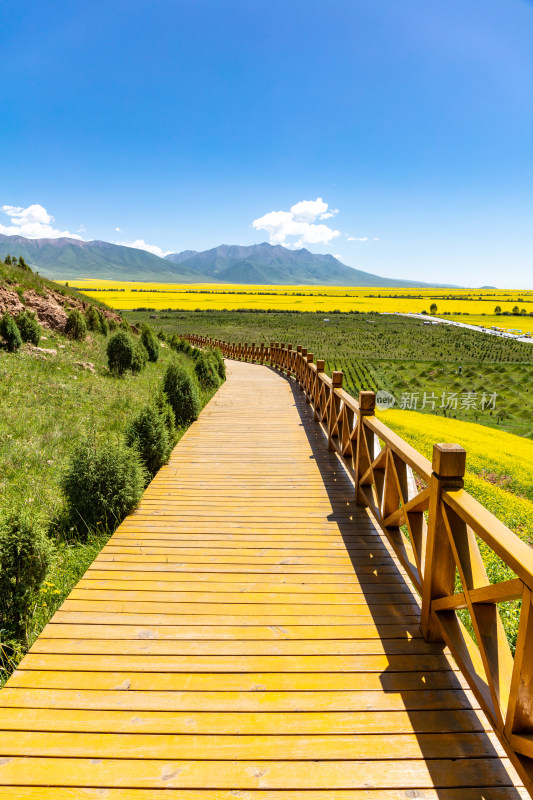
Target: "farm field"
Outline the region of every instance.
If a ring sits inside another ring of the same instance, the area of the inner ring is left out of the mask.
[[[480,424],[422,414],[417,412],[392,409],[377,413],[381,420],[425,456],[431,458],[433,445],[436,441],[461,444],[467,450],[467,467],[465,475],[465,487],[468,492],[531,546],[533,542],[533,442],[505,432],[490,430]],[[504,565],[491,549],[481,542],[480,547],[489,578],[492,582],[515,578],[511,570]],[[501,603],[500,611],[510,643],[515,646],[519,615],[517,602]],[[463,622],[469,625],[467,615],[463,615]]]
[[[528,343],[521,343],[451,326],[426,326],[419,319],[390,315],[329,314],[327,323],[321,315],[310,313],[204,312],[168,312],[157,314],[157,320],[151,319],[149,312],[124,312],[130,322],[150,321],[155,327],[170,333],[195,333],[232,341],[264,343],[276,341],[305,346],[318,357],[325,359],[328,373],[335,369],[344,370],[344,387],[355,396],[360,389],[386,390],[394,396],[397,406],[443,417],[462,419],[533,438],[533,346]]]
[[[160,283],[143,283],[95,280],[76,281],[76,287],[86,294],[120,310],[143,308],[157,310],[235,310],[239,309],[284,311],[289,310],[321,312],[348,311],[392,313],[414,313],[429,312],[433,302],[437,305],[437,315],[445,315],[462,322],[533,332],[533,291],[446,289],[405,289],[281,286],[255,286],[212,284],[188,285]],[[493,310],[498,306],[511,316],[495,315]],[[518,316],[510,314],[515,307],[526,312]]]

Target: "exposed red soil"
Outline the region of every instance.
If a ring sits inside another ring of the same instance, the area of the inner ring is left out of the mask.
[[[16,315],[25,310],[34,311],[40,324],[45,328],[56,331],[64,332],[69,311],[76,308],[83,312],[89,307],[89,303],[70,296],[64,296],[59,292],[52,289],[42,289],[46,294],[46,298],[31,289],[23,291],[24,305],[16,292],[16,287],[8,289],[5,285],[0,287],[0,316],[7,310],[9,314]],[[121,317],[113,311],[100,309],[107,319],[113,319],[120,323]]]

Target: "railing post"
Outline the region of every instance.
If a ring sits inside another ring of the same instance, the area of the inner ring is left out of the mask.
[[[301,355],[299,372],[297,378],[299,385],[300,390],[304,391],[304,378],[306,362],[307,352],[307,348],[302,347],[300,351]]]
[[[313,402],[314,412],[314,420],[319,420],[318,407],[318,401],[320,390],[320,381],[319,374],[324,372],[325,366],[325,361],[319,358],[316,363],[316,367],[315,382]]]
[[[334,390],[342,388],[343,376],[343,371],[334,371],[332,374],[332,378],[330,404],[328,419],[328,450],[336,450],[333,440],[336,436],[335,432],[340,405],[340,398],[337,397]]]
[[[252,364],[255,363],[255,343],[252,343],[251,346],[251,362]]]
[[[433,449],[432,474],[430,481],[430,493],[427,528],[427,540],[425,560],[421,577],[422,591],[421,631],[426,641],[442,641],[441,632],[431,615],[431,604],[433,600],[452,595],[454,591],[456,566],[443,515],[441,494],[443,490],[462,488],[466,461],[466,450],[457,444],[435,444]]]
[[[306,403],[310,404],[310,395],[311,377],[313,373],[309,366],[313,361],[314,357],[314,353],[308,353],[307,358],[307,363],[305,376],[304,381],[304,388],[306,396]]]
[[[354,468],[355,476],[355,487],[356,503],[360,505],[366,505],[366,501],[363,497],[360,491],[360,482],[368,468],[373,458],[373,446],[370,445],[364,425],[364,417],[375,415],[376,396],[373,391],[361,391],[359,394],[357,418],[356,451]],[[374,434],[371,431],[370,435],[373,441]]]
[[[283,362],[284,370],[282,370],[286,375],[290,375],[291,370],[290,369],[290,360],[292,348],[292,344],[287,344],[283,356]]]

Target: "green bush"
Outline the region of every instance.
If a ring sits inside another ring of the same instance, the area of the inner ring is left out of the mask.
[[[171,446],[165,422],[156,405],[146,405],[140,412],[129,424],[126,430],[126,444],[131,447],[136,447],[148,475],[152,478],[168,459],[171,451]]]
[[[93,331],[100,331],[100,326],[98,314],[94,306],[89,305],[85,312],[85,317],[86,323],[88,330]]]
[[[194,369],[197,378],[201,385],[206,389],[212,389],[218,387],[220,383],[220,378],[218,372],[218,366],[215,360],[211,358],[208,354],[201,351],[197,351],[200,353],[196,358]]]
[[[87,334],[87,325],[84,317],[78,309],[74,309],[69,313],[65,329],[65,332],[69,338],[76,340],[84,340]]]
[[[86,533],[100,525],[104,529],[112,530],[136,507],[143,493],[145,482],[145,472],[137,451],[122,444],[105,443],[99,446],[87,439],[82,439],[75,447],[72,453],[66,470],[61,480],[61,488],[65,498],[70,522],[78,531]]]
[[[226,376],[226,371],[225,364],[222,352],[219,348],[211,348],[207,350],[209,356],[213,361],[216,365],[217,372],[221,380],[225,380]]]
[[[109,332],[109,328],[107,320],[105,316],[99,308],[97,311],[99,326],[99,331],[102,335],[107,336]]]
[[[6,343],[7,348],[9,352],[14,352],[19,349],[22,343],[22,337],[13,317],[6,311],[0,320],[0,336],[2,336]]]
[[[174,411],[169,403],[163,390],[160,390],[156,396],[154,403],[160,414],[166,427],[170,445],[173,448],[177,441],[178,436]]]
[[[123,319],[120,323],[119,328],[125,332],[130,333],[132,331],[131,327],[127,321]]]
[[[35,316],[35,312],[25,311],[26,312],[19,313],[15,319],[15,322],[20,332],[22,340],[25,342],[29,342],[37,346],[40,342],[42,330]]]
[[[160,352],[160,347],[159,342],[153,331],[149,325],[143,325],[141,335],[141,340],[146,350],[148,356],[148,360],[155,363],[158,360]]]
[[[111,373],[121,376],[126,371],[132,368],[135,351],[134,345],[130,336],[124,330],[120,330],[109,339],[107,346],[108,365]]]
[[[165,373],[163,383],[163,389],[174,412],[176,423],[178,425],[184,425],[196,419],[200,413],[201,407],[197,384],[193,377],[184,366],[176,361],[172,361],[168,366]]]
[[[117,322],[114,318],[110,318],[108,321],[108,327],[110,332],[114,332],[116,331],[118,327],[118,323]]]
[[[160,329],[158,332],[157,337],[160,341],[165,342],[169,341],[166,333],[164,330]]]
[[[42,527],[30,517],[28,511],[21,509],[12,509],[0,517],[0,613],[2,620],[2,628],[26,640],[26,628],[32,605],[49,567],[52,555],[52,547]]]
[[[142,342],[140,340],[135,343],[134,348],[134,352],[131,367],[131,371],[136,374],[142,371],[146,366],[148,359],[148,354]]]

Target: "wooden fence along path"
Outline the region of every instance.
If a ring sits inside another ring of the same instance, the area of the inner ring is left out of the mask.
[[[508,738],[523,738],[530,718],[530,623],[522,622],[515,665],[494,662],[503,646],[491,609],[495,600],[528,592],[529,566],[516,565],[517,586],[485,589],[474,538],[462,521],[472,507],[459,487],[457,450],[440,450],[440,473],[373,418],[371,395],[362,395],[363,410],[342,391],[338,374],[329,380],[307,354],[267,348],[240,354],[291,368],[300,381],[288,380],[269,367],[236,361],[228,362],[228,378],[148,488],[137,511],[126,519],[51,621],[0,694],[0,797],[41,799],[202,800],[514,800],[527,797],[528,759],[519,760],[507,743],[508,759],[480,706],[492,713],[498,669],[511,671],[510,688],[504,698],[513,720]],[[481,657],[473,643],[461,650],[455,609],[465,605],[473,610]],[[457,542],[450,557],[473,566],[460,572],[463,588],[455,595],[446,541]],[[479,660],[492,666],[484,695],[467,670],[480,669]],[[409,499],[405,463],[428,483]],[[458,653],[455,663],[438,637],[441,630]],[[411,582],[422,590],[422,636],[420,603]],[[349,472],[359,485],[358,505]],[[385,446],[375,454],[376,432]],[[469,690],[457,663],[477,692]],[[428,531],[423,511],[429,507]],[[409,525],[409,539],[399,526]],[[225,345],[227,355],[240,355]]]

